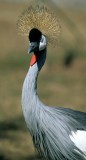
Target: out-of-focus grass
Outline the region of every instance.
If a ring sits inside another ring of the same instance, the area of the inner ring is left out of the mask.
[[[21,12],[28,5],[24,4],[0,3],[0,159],[18,160],[29,159],[29,160],[36,159],[35,152],[32,142],[31,138],[28,132],[23,118],[21,106],[21,96],[22,86],[24,79],[29,67],[30,56],[27,53],[28,42],[26,38],[17,35],[16,27],[16,23],[17,19]],[[71,32],[69,26],[66,21],[66,16],[63,21],[62,17],[61,17],[62,21],[62,34],[61,43],[57,50],[49,46],[48,53],[46,63],[39,76],[38,81],[38,94],[41,100],[46,104],[52,106],[60,106],[67,107],[79,110],[86,111],[86,44],[86,30],[85,32],[86,24],[86,17],[85,11],[80,11],[79,13],[74,11],[64,11],[69,17],[76,26],[75,28],[78,27],[78,34],[83,35],[77,40],[75,33]],[[63,61],[64,56],[69,50],[73,49],[75,54],[76,54],[75,59],[70,67],[65,67]],[[62,12],[58,12],[60,18]],[[81,38],[83,41],[81,44]]]

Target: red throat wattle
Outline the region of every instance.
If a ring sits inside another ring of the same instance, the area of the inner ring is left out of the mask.
[[[40,56],[34,53],[34,54],[31,59],[30,64],[30,66],[33,66],[38,60]]]

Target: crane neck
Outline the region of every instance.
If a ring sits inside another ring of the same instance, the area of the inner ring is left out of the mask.
[[[34,92],[33,95],[36,91],[37,87],[37,79],[39,72],[42,68],[45,62],[46,58],[46,49],[43,50],[39,52],[40,56],[38,55],[39,56],[37,62],[32,66],[30,66],[28,74],[29,76],[29,80],[30,90],[31,88]],[[31,85],[30,83],[31,81]],[[32,85],[32,89],[31,87]],[[33,83],[32,84],[32,82],[33,82]]]
[[[38,106],[41,102],[39,100],[37,93],[37,79],[39,72],[44,64],[46,59],[46,54],[47,50],[45,49],[43,50],[42,50],[40,54],[41,54],[40,58],[38,59],[37,63],[35,63],[32,67],[31,65],[24,81],[22,92],[22,105],[24,112],[26,107],[26,111],[28,107],[30,109],[37,106],[38,108]],[[25,113],[26,115],[26,112]]]
[[[32,67],[31,65],[24,81],[23,87],[22,90],[22,108],[26,123],[27,123],[27,127],[29,124],[29,130],[32,131],[32,126],[30,126],[30,122],[33,123],[34,126],[33,119],[31,118],[34,118],[30,115],[32,115],[32,112],[34,112],[33,116],[35,117],[36,113],[39,112],[39,108],[45,105],[40,101],[38,96],[37,93],[37,79],[39,72],[44,64],[46,59],[46,49],[45,49],[40,53],[41,55],[39,59],[38,59],[37,63],[35,63]],[[28,119],[29,117],[29,121]]]

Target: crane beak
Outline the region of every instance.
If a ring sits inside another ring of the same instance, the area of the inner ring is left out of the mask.
[[[39,50],[39,43],[37,42],[31,42],[29,46],[28,53],[30,53],[35,52]]]

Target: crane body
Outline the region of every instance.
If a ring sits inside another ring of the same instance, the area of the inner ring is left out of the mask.
[[[57,46],[59,41],[59,36],[61,32],[61,26],[59,22],[58,16],[47,6],[46,6],[33,5],[28,7],[21,15],[17,23],[18,29],[19,29],[19,33],[28,36],[29,40],[29,53],[33,53],[30,63],[30,66],[23,85],[22,92],[22,108],[27,127],[32,137],[34,145],[40,155],[44,157],[45,160],[86,160],[86,113],[66,108],[60,107],[50,107],[42,103],[39,98],[37,92],[37,81],[38,75],[45,62],[46,58],[47,50],[47,42],[48,40],[48,44],[53,46]]]
[[[81,112],[72,110],[70,109],[59,107],[50,107],[45,105],[40,101],[38,96],[37,93],[37,81],[38,75],[41,69],[44,64],[46,59],[47,49],[47,43],[43,42],[41,43],[44,43],[44,48],[40,49],[37,51],[35,51],[33,55],[30,63],[30,67],[27,74],[23,85],[22,94],[22,107],[26,123],[29,130],[31,134],[33,141],[35,147],[39,153],[40,154],[47,160],[85,160],[86,158],[86,113]],[[30,47],[32,47],[32,52],[35,48],[35,45],[33,48],[30,43]],[[83,140],[82,138],[80,139],[81,136],[83,135]],[[43,47],[43,45],[39,44],[39,45]],[[31,44],[35,44],[34,42]],[[81,142],[78,141],[82,141],[82,145]]]

